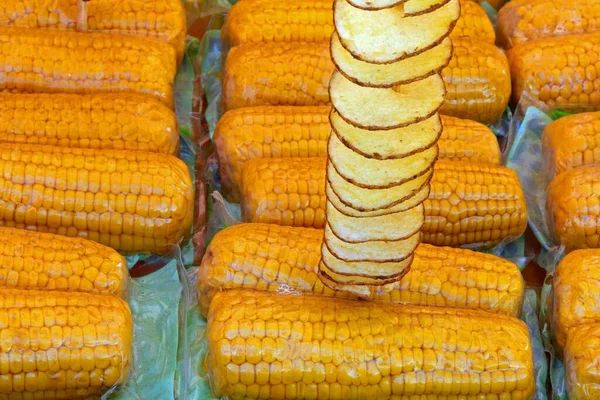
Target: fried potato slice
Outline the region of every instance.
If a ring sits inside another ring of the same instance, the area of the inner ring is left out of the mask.
[[[364,10],[378,10],[392,7],[400,5],[406,2],[408,0],[348,0],[353,6]],[[419,1],[424,1],[422,0],[416,0]],[[409,1],[415,1],[411,0]]]
[[[437,113],[430,117],[420,122],[403,127],[389,130],[365,130],[348,123],[333,109],[329,117],[332,129],[340,141],[347,147],[365,157],[382,160],[387,159],[402,158],[427,149],[436,144],[442,133],[443,127],[441,119]]]
[[[451,0],[410,0],[403,4],[405,16],[415,16],[420,15],[431,12],[447,4]]]
[[[324,241],[329,251],[337,258],[344,261],[349,261],[396,262],[402,261],[409,257],[416,249],[420,242],[421,234],[422,233],[418,232],[406,239],[402,239],[397,241],[372,241],[361,243],[347,243],[340,239],[332,232],[330,227],[326,224],[325,228]]]
[[[331,36],[331,54],[332,60],[341,73],[348,79],[363,86],[376,87],[388,87],[413,82],[441,72],[450,62],[452,55],[452,43],[450,38],[446,38],[438,45],[418,55],[388,64],[376,64],[362,61],[357,59],[343,47],[336,32]]]
[[[379,130],[399,128],[424,120],[434,115],[444,102],[445,88],[443,78],[438,74],[410,83],[389,88],[376,88],[361,86],[349,80],[337,70],[333,74],[330,81],[330,100],[336,110],[343,119],[355,126],[369,130]]]
[[[355,7],[346,0],[334,0],[334,24],[342,45],[358,59],[373,63],[389,63],[419,54],[439,44],[449,35],[460,15],[460,5],[459,0],[453,0],[430,12],[421,13],[418,6],[408,12],[419,15],[405,15],[405,7],[401,5],[379,10],[365,10]]]
[[[429,194],[429,182],[433,173],[433,167],[421,176],[404,184],[383,189],[369,189],[356,186],[343,179],[337,172],[334,167],[329,164],[327,168],[326,195],[329,200],[337,210],[346,215],[357,217],[368,217],[384,215],[403,211],[412,208],[426,200]]]
[[[333,290],[349,292],[363,298],[370,299],[376,294],[380,294],[388,293],[394,289],[396,281],[384,284],[382,286],[358,284],[342,284],[337,282],[328,275],[330,274],[336,277],[336,278],[341,276],[330,271],[329,271],[322,261],[320,261],[318,275],[323,284]],[[340,280],[344,280],[344,278],[339,278]],[[362,280],[358,279],[360,283]]]
[[[379,160],[365,157],[348,148],[341,142],[336,134],[331,134],[328,141],[328,154],[330,162],[339,174],[348,181],[363,188],[386,188],[413,180],[427,172],[436,161],[438,154],[438,148],[436,144],[421,152],[412,154],[403,158],[395,159]]]
[[[353,217],[345,215],[340,212],[328,201],[326,206],[327,222],[335,235],[342,240],[349,243],[358,243],[376,240],[387,240],[392,241],[405,239],[413,235],[419,231],[423,225],[425,219],[423,204],[420,204],[408,210],[381,216],[375,216],[367,218],[359,217]]]

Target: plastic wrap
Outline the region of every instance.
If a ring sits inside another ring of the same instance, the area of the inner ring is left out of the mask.
[[[160,100],[168,106],[173,106],[173,96],[172,87],[177,69],[175,51],[170,45],[157,41],[151,41],[137,37],[60,31],[42,31],[34,29],[0,27],[0,57],[10,64],[10,68],[4,68],[0,73],[0,91],[21,93],[115,93],[136,93],[149,95]],[[35,55],[35,62],[31,61],[31,55]]]
[[[434,308],[419,306],[402,306],[378,302],[358,302],[342,299],[327,299],[311,296],[283,296],[272,293],[245,291],[229,291],[218,294],[210,310],[207,329],[208,347],[207,362],[215,395],[233,399],[257,396],[276,398],[282,394],[291,399],[332,395],[346,399],[408,395],[418,390],[427,395],[462,392],[461,387],[476,379],[489,383],[500,396],[533,397],[535,390],[535,377],[532,346],[526,324],[514,318],[498,315],[493,319],[481,311]],[[484,372],[472,366],[479,363],[489,365],[496,372]],[[243,333],[238,327],[245,324],[248,314],[256,318]],[[289,370],[291,374],[282,381],[277,378],[281,372]],[[261,337],[261,331],[274,329],[273,336]],[[379,337],[380,345],[372,345],[370,337]],[[487,356],[480,352],[480,347],[491,349]],[[444,379],[444,385],[433,385],[437,379]],[[314,360],[307,364],[306,358]],[[369,381],[362,385],[362,379]]]
[[[523,0],[510,2],[499,11],[498,22],[498,40],[506,49],[525,42],[547,37],[595,32],[600,30],[600,23],[596,20],[600,14],[600,1],[596,0]]]
[[[88,2],[77,0],[65,0],[50,2],[37,2],[25,3],[21,0],[4,0],[0,12],[0,26],[41,29],[82,31],[80,16],[81,11],[79,7],[84,6],[86,15],[83,19],[86,31],[124,35],[131,35],[160,40],[169,43],[177,52],[180,59],[183,54],[186,36],[186,17],[184,8],[181,0],[157,0],[140,5],[136,0],[95,0]]]

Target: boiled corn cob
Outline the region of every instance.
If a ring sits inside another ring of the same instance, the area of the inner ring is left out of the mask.
[[[527,223],[527,214],[525,198],[516,172],[508,168],[493,165],[443,160],[437,161],[431,182],[429,198],[424,202],[425,212],[425,223],[422,229],[424,242],[436,245],[453,246],[469,245],[480,247],[490,247],[506,239],[519,237],[525,230]],[[325,225],[325,198],[326,160],[323,156],[314,158],[258,159],[248,161],[244,167],[242,177],[242,208],[245,222],[273,223],[287,226],[299,226],[321,228]]]
[[[162,40],[171,44],[176,49],[180,60],[184,52],[186,32],[186,20],[185,11],[180,0],[153,0],[140,3],[134,0],[93,0],[87,4],[87,32],[97,32],[124,35],[131,35]],[[76,30],[78,19],[78,0],[73,0],[25,2],[21,0],[3,0],[0,10],[0,26],[6,26],[24,28],[65,30]]]
[[[600,250],[591,249],[573,251],[565,256],[558,265],[553,280],[553,309],[552,316],[553,330],[557,344],[562,348],[566,345],[568,336],[571,330],[577,326],[594,322],[600,322],[600,305],[596,300],[600,295]]]
[[[329,116],[330,108],[326,106],[300,107],[286,106],[257,106],[228,111],[219,121],[215,129],[214,138],[220,163],[220,174],[223,191],[229,200],[239,202],[242,169],[246,161],[256,158],[274,158],[327,156],[327,141],[330,131]],[[438,142],[439,157],[454,160],[500,164],[500,150],[497,139],[489,128],[477,122],[445,116],[441,116],[444,129]]]
[[[600,324],[594,323],[574,327],[567,342],[567,347],[565,351],[566,384],[568,395],[570,400],[584,400],[600,398],[599,372],[600,356]]]
[[[179,137],[175,115],[173,111],[157,100],[147,96],[127,94],[99,94],[87,95],[65,94],[0,94],[0,142],[11,143],[47,144],[68,147],[107,149],[141,150],[173,154],[178,151]]]
[[[0,227],[0,254],[1,258],[0,269],[0,289],[12,288],[17,289],[33,289],[51,291],[85,292],[121,296],[125,295],[128,273],[127,264],[124,258],[114,250],[94,242],[79,238],[69,238],[51,234],[34,232],[18,229]]]
[[[498,20],[499,41],[507,48],[528,41],[548,37],[572,34],[588,33],[600,30],[600,0],[517,0],[510,2],[499,11]]]
[[[542,151],[544,162],[544,168],[549,177],[584,165],[597,164],[600,160],[600,112],[593,113],[581,113],[561,118],[547,125],[544,131],[542,139]]]
[[[272,105],[326,105],[329,101],[329,81],[334,69],[330,56],[329,43],[269,43],[267,44],[251,44],[231,49],[227,57],[224,71],[222,107],[225,111],[242,107]],[[443,114],[489,123],[496,121],[504,112],[510,97],[510,79],[508,63],[502,51],[491,44],[467,38],[457,38],[453,40],[454,54],[449,64],[442,72],[448,92],[442,110]]]
[[[524,43],[514,47],[507,52],[511,72],[514,104],[518,103],[523,93],[527,92],[533,100],[538,100],[550,106],[567,107],[574,111],[596,109],[600,106],[600,75],[600,33],[590,33],[591,34],[569,35],[551,38],[546,38]]]
[[[115,297],[82,293],[48,292],[25,290],[3,289],[0,293],[0,326],[3,338],[0,350],[0,396],[9,399],[52,399],[63,400],[99,398],[102,393],[124,381],[132,362],[132,317],[127,303]]]
[[[333,21],[333,0],[319,0],[308,2],[300,0],[289,0],[285,2],[279,2],[271,0],[245,0],[235,4],[230,11],[222,31],[223,38],[231,46],[236,46],[252,43],[287,42],[328,43],[334,30]],[[468,36],[494,43],[495,35],[492,24],[482,8],[478,5],[466,0],[461,0],[461,15],[450,36],[452,38]]]
[[[547,195],[547,207],[550,226],[553,228],[555,238],[559,244],[564,245],[568,251],[584,248],[600,248],[600,166],[586,166],[567,171],[555,177],[548,186]]]
[[[158,41],[134,37],[116,35],[53,31],[42,31],[34,29],[14,28],[2,27],[0,31],[0,91],[19,93],[54,93],[58,92],[83,94],[115,92],[148,94],[162,101],[168,105],[172,105],[172,86],[176,72],[176,59],[174,49],[168,44]]]
[[[73,237],[79,236],[101,243],[125,252],[165,252],[171,244],[176,244],[187,234],[191,226],[193,215],[193,188],[188,168],[178,158],[168,155],[136,151],[79,149],[20,144],[0,144],[0,169],[4,172],[0,180],[0,226],[21,228]]]
[[[475,39],[461,38],[453,41],[453,56],[449,65],[441,72],[446,84],[447,94],[441,113],[457,117],[470,119],[485,123],[493,123],[501,117],[510,99],[511,87],[509,66],[506,57],[503,52],[492,44]]]
[[[380,302],[358,302],[339,298],[333,299],[314,296],[284,296],[274,293],[247,291],[227,291],[216,295],[209,312],[207,332],[208,342],[208,366],[211,371],[214,395],[231,399],[299,399],[316,398],[351,399],[468,398],[503,398],[530,399],[535,387],[531,345],[526,324],[517,319],[475,310],[463,310],[407,305],[403,306]]]
[[[202,313],[206,315],[212,299],[217,292],[225,290],[244,289],[281,292],[286,291],[340,297],[357,298],[348,292],[334,291],[323,284],[317,276],[323,232],[318,229],[286,227],[270,224],[238,224],[219,232],[210,243],[200,269],[197,282]],[[407,304],[482,309],[495,313],[515,316],[519,314],[524,285],[520,272],[512,262],[495,256],[463,249],[443,248],[423,244],[418,247],[410,270],[400,282],[395,283],[391,291],[374,294],[369,300],[393,302]]]

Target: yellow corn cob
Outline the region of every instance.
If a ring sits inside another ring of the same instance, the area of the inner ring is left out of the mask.
[[[534,100],[538,100],[550,106],[568,106],[573,111],[596,109],[600,106],[600,46],[600,33],[590,33],[590,34],[570,35],[551,38],[546,38],[524,43],[514,47],[507,52],[511,72],[513,91],[513,102],[517,104],[523,92],[527,92]]]
[[[517,318],[491,314],[477,310],[463,310],[373,302],[360,302],[344,299],[313,296],[285,296],[274,293],[247,291],[227,291],[216,295],[210,309],[207,328],[208,346],[207,364],[210,370],[215,397],[233,399],[309,399],[324,398],[349,400],[358,399],[468,398],[495,399],[530,399],[535,388],[531,345],[527,326]]]
[[[134,0],[93,0],[87,4],[87,28],[89,32],[97,32],[124,35],[132,35],[157,39],[170,43],[177,51],[180,58],[183,54],[186,34],[186,20],[185,11],[180,0],[155,0],[143,2],[138,2]],[[67,30],[76,30],[78,18],[78,0],[45,1],[27,2],[20,0],[3,0],[0,9],[0,26],[6,26],[24,28]]]
[[[107,149],[141,150],[173,154],[178,151],[179,137],[175,115],[173,111],[157,100],[147,96],[127,94],[101,94],[87,95],[65,94],[0,94],[0,142],[11,143],[47,144],[68,147]]]
[[[568,394],[570,400],[584,400],[600,398],[600,387],[598,384],[598,377],[600,373],[599,367],[600,345],[600,324],[595,323],[578,326],[574,328],[569,336],[565,353],[566,383]]]
[[[245,0],[236,3],[230,11],[222,31],[223,38],[231,46],[236,46],[252,43],[287,42],[322,43],[328,43],[334,30],[333,21],[333,0],[316,0],[308,2],[300,0],[290,0],[283,2],[271,0]],[[467,36],[494,43],[495,35],[492,24],[482,8],[476,4],[466,0],[461,0],[461,14],[454,29],[451,34],[451,38]]]
[[[286,291],[340,297],[357,298],[349,292],[331,290],[321,282],[317,275],[323,234],[321,230],[306,228],[286,227],[270,224],[238,224],[219,232],[210,243],[200,269],[197,282],[202,313],[206,315],[213,297],[219,291],[237,289],[248,289],[281,292]],[[515,316],[519,314],[524,285],[520,272],[512,262],[495,256],[463,249],[440,248],[422,243],[417,249],[410,271],[387,293],[376,293],[370,300],[383,301],[407,304],[482,309],[495,313]]]
[[[128,274],[127,264],[124,258],[114,250],[94,242],[79,238],[71,238],[45,233],[41,233],[18,229],[0,227],[0,254],[2,262],[0,264],[0,289],[12,288],[19,289],[55,290],[73,292],[85,292],[121,296],[125,294]]]
[[[564,35],[595,32],[600,30],[600,0],[516,0],[510,2],[499,11],[498,20],[499,40],[506,48],[528,41],[548,37]]]
[[[0,326],[3,338],[0,348],[0,396],[9,399],[49,399],[64,400],[97,398],[108,389],[124,382],[132,362],[132,317],[127,303],[115,297],[83,293],[47,292],[28,290],[2,289],[0,293]]]
[[[0,144],[0,168],[3,172],[0,182],[0,226],[22,228],[72,237],[84,237],[125,252],[163,252],[189,234],[193,216],[193,188],[188,168],[178,158],[168,155],[136,151],[78,149],[33,145]]]
[[[331,129],[328,117],[331,108],[324,106],[299,107],[293,106],[257,106],[228,111],[219,121],[215,129],[214,138],[220,163],[220,175],[223,191],[228,199],[235,202],[240,202],[240,190],[242,169],[246,161],[257,158],[274,158],[327,156],[327,140]],[[444,129],[438,142],[439,157],[454,160],[500,164],[500,149],[496,138],[491,130],[484,125],[473,121],[460,119],[447,116],[441,116]]]
[[[600,322],[600,305],[594,300],[600,296],[600,250],[591,249],[577,250],[564,257],[558,265],[553,281],[553,310],[552,315],[553,331],[558,345],[563,349],[566,344],[571,331],[577,326],[594,322]]]
[[[230,49],[224,69],[222,106],[225,111],[242,107],[272,105],[326,105],[329,101],[329,81],[334,69],[330,56],[329,43],[269,43],[265,44],[250,44]],[[449,64],[442,72],[446,85],[447,93],[446,100],[441,110],[443,114],[489,123],[494,122],[501,117],[509,101],[511,87],[508,63],[502,51],[492,44],[469,38],[455,38],[453,42],[454,54]]]
[[[484,9],[477,3],[470,1],[461,1],[461,11],[460,16],[451,34],[451,38],[468,37],[492,44],[494,44],[496,39],[494,28]]]
[[[424,242],[436,245],[452,246],[469,245],[480,247],[490,247],[507,238],[518,238],[525,230],[527,223],[527,213],[525,199],[517,174],[509,168],[485,164],[443,160],[437,161],[431,182],[429,198],[424,202],[425,222],[422,229]],[[248,161],[244,167],[242,177],[242,211],[246,222],[272,223],[287,226],[299,226],[321,228],[325,225],[325,200],[326,157],[314,158],[258,159]]]
[[[576,114],[561,118],[551,123],[545,128],[542,139],[542,145],[545,169],[549,176],[557,175],[565,171],[585,165],[596,164],[600,162],[600,112]]]
[[[168,105],[172,105],[172,86],[176,72],[176,59],[174,49],[169,45],[159,41],[133,37],[94,33],[83,33],[14,28],[0,28],[0,91],[19,93],[54,93],[58,92],[83,94],[115,92],[147,94],[159,99]]]
[[[551,225],[554,231],[554,236],[558,243],[564,245],[568,251],[583,248],[600,248],[600,166],[587,166],[574,169],[563,173],[554,178],[548,187],[547,194],[547,208]]]
[[[449,64],[442,72],[446,85],[447,92],[445,101],[440,112],[447,115],[474,120],[484,123],[493,123],[501,117],[510,99],[511,87],[509,66],[506,57],[502,51],[492,44],[475,39],[463,38],[453,40],[453,56]]]

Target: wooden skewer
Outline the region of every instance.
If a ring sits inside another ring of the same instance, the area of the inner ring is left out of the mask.
[[[78,0],[78,12],[77,27],[77,31],[82,32],[87,32],[87,4],[89,0]]]

